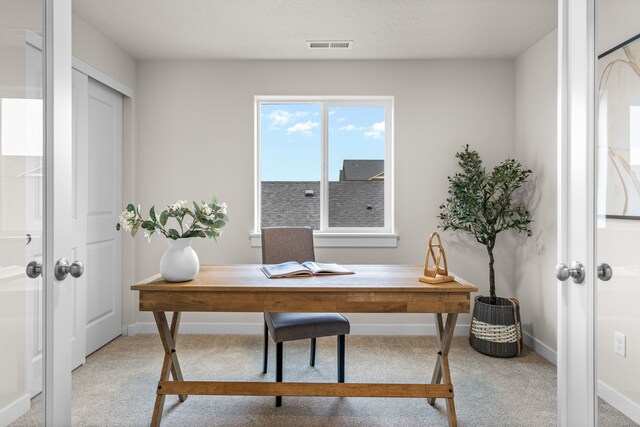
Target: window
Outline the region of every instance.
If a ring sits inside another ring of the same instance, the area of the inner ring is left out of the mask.
[[[350,237],[352,246],[354,237],[379,237],[385,235],[392,238],[392,244],[369,241],[355,246],[395,246],[392,219],[392,98],[345,98],[341,97],[283,98],[256,97],[256,200],[255,237],[262,227],[279,226],[310,226],[315,230],[317,246],[322,246],[321,236]]]

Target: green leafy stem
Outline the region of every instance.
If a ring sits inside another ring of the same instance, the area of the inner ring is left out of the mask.
[[[128,204],[125,211],[120,214],[120,222],[126,231],[130,231],[133,237],[141,229],[145,230],[145,236],[150,240],[154,234],[160,234],[170,239],[176,240],[182,238],[189,238],[198,237],[215,239],[221,235],[221,230],[229,220],[227,213],[227,204],[219,202],[214,196],[210,203],[201,202],[200,204],[193,202],[192,208],[186,207],[186,201],[181,200],[169,206],[157,215],[154,205],[150,209],[148,218],[142,217],[140,205]],[[177,222],[179,229],[167,227],[168,222],[171,217]]]

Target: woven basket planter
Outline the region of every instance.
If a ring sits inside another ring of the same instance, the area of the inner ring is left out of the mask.
[[[507,358],[519,355],[523,346],[520,315],[520,309],[518,300],[513,298],[496,298],[496,304],[490,304],[491,297],[476,296],[469,339],[471,346],[479,352],[490,356]]]

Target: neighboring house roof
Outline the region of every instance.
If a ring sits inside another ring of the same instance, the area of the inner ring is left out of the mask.
[[[261,227],[280,226],[310,226],[315,229],[319,229],[320,215],[320,203],[319,182],[287,181],[269,181],[262,182],[261,207]],[[384,181],[378,180],[368,181],[355,181],[329,182],[329,227],[384,227]],[[313,190],[313,195],[308,194]]]
[[[379,179],[384,177],[384,160],[343,160],[343,167],[340,173],[340,181],[366,181],[374,178]]]
[[[280,181],[261,182],[261,227],[284,226],[310,226],[314,229],[319,229],[320,196],[319,195],[319,182]],[[313,190],[314,196],[305,196],[306,190]]]

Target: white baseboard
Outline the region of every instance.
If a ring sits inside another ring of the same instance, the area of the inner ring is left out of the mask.
[[[125,336],[133,336],[137,335],[138,331],[138,324],[136,323],[137,324],[126,325],[122,325],[122,335]]]
[[[531,335],[524,331],[523,333],[524,344],[532,349],[537,353],[556,366],[557,366],[557,352]]]
[[[422,335],[431,336],[436,335],[435,325],[411,324],[355,324],[351,323],[351,335],[375,335],[398,336]],[[180,323],[180,332],[184,334],[259,334],[263,333],[264,327],[262,323]],[[133,336],[139,333],[144,334],[153,333],[157,333],[157,328],[155,323],[140,323],[123,326],[123,335],[129,336]],[[467,336],[469,333],[469,325],[457,325],[454,334],[457,336]]]
[[[5,407],[0,409],[0,426],[6,426],[10,424],[29,411],[30,407],[30,395],[26,393]]]
[[[598,395],[604,400],[636,423],[640,424],[640,405],[617,391],[605,383],[598,379]]]

